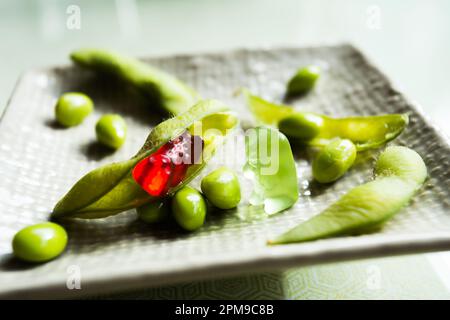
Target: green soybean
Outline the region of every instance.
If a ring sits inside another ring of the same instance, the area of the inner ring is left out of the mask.
[[[95,128],[96,132],[97,140],[101,143],[111,148],[116,149],[120,148],[124,143],[126,138],[127,128],[125,120],[119,115],[115,114],[108,114],[102,116],[98,121]]]
[[[94,106],[93,101],[86,95],[82,93],[73,92],[69,92],[62,95],[58,100],[55,107],[55,115],[57,122],[64,126],[69,127],[79,125],[93,110]]]
[[[204,223],[206,215],[207,209],[206,203],[201,193],[191,187],[187,186],[176,192],[172,199],[171,206],[173,216],[179,225],[184,229],[189,231],[193,231],[200,228]]]
[[[353,164],[356,158],[356,147],[350,140],[337,138],[333,140],[319,152],[313,161],[312,168],[313,175],[316,180],[321,183],[329,183],[335,181],[344,175]]]
[[[64,250],[67,244],[68,237],[64,228],[57,224],[50,222],[46,222],[26,227],[15,234],[12,243],[13,252],[16,257],[22,260],[30,262],[43,262],[48,261],[60,255]]]
[[[239,181],[235,173],[227,167],[221,167],[211,172],[202,179],[201,184],[201,190],[208,200],[216,207],[222,209],[230,209],[236,207],[239,203],[241,199],[241,193]]]
[[[421,157],[414,151],[405,147],[389,147],[380,155],[375,168],[375,180],[354,188],[318,215],[302,223],[273,240],[269,244],[280,244],[309,241],[327,237],[360,233],[380,226],[404,207],[423,184],[427,176],[427,169]]]
[[[289,81],[287,85],[287,94],[290,95],[304,94],[312,89],[320,75],[320,68],[314,65],[310,65],[303,68],[299,69],[293,77]]]
[[[147,223],[155,223],[160,222],[167,218],[169,214],[170,209],[169,202],[166,200],[162,201],[155,201],[142,206],[136,209],[139,219]]]
[[[311,113],[303,112],[305,113],[296,113],[288,116],[284,118],[278,123],[278,127],[281,132],[290,137],[295,137],[304,140],[309,140],[317,136],[320,132],[323,127],[323,119],[321,116]]]

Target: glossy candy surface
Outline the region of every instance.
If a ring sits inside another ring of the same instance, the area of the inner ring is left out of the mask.
[[[133,179],[151,196],[158,197],[165,195],[169,189],[178,185],[185,177],[188,167],[199,160],[203,146],[203,141],[200,137],[190,135],[187,131],[175,139],[170,141],[161,147],[153,154],[139,162],[134,168],[132,172]]]

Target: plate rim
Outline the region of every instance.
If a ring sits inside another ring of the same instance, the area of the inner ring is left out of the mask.
[[[224,257],[217,257],[213,260],[205,261],[198,265],[188,264],[182,265],[164,272],[146,271],[146,262],[130,268],[132,272],[125,268],[102,277],[89,278],[89,276],[82,277],[84,286],[81,290],[68,290],[63,282],[52,280],[45,280],[24,286],[10,286],[0,290],[0,298],[72,298],[103,293],[107,291],[109,293],[165,285],[186,281],[197,281],[231,276],[241,274],[306,266],[315,264],[398,255],[439,251],[450,249],[450,233],[441,232],[409,235],[385,235],[383,239],[361,238],[359,243],[352,243],[351,247],[344,244],[354,238],[341,238],[333,243],[326,245],[327,239],[320,240],[308,243],[309,250],[304,251],[305,243],[269,247],[266,251],[258,252],[246,257],[233,257],[233,261],[222,261]],[[397,85],[360,50],[352,44],[342,42],[342,44],[311,46],[279,46],[259,48],[242,48],[213,52],[183,53],[179,54],[139,57],[144,60],[161,59],[174,59],[182,57],[213,56],[221,56],[240,52],[285,51],[326,48],[333,49],[348,47],[351,51],[359,55],[366,68],[370,68],[376,71],[390,89],[404,99],[409,109],[417,113],[426,125],[431,129],[441,145],[450,151],[450,137],[427,115],[419,103],[411,101]],[[19,77],[8,100],[0,116],[0,128],[2,127],[5,116],[24,83],[24,79],[37,72],[47,72],[70,68],[70,64],[33,68],[22,73]],[[0,261],[9,258],[7,254],[0,257]]]

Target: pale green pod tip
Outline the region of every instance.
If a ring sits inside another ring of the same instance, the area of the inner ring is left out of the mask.
[[[427,176],[427,168],[421,156],[415,151],[406,147],[400,146],[390,146],[385,149],[378,158],[375,168],[375,174],[377,177],[390,176],[396,176],[411,181],[420,186],[425,180]]]
[[[397,147],[389,147],[380,155],[375,167],[376,180],[355,187],[319,214],[289,230],[273,240],[268,244],[280,244],[309,241],[332,236],[355,234],[381,225],[407,205],[417,190],[421,187],[427,176],[426,166],[421,157],[414,151],[408,148],[395,146]]]

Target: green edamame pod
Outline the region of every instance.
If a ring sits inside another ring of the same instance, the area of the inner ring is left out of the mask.
[[[353,164],[356,158],[356,146],[349,140],[336,138],[323,148],[317,155],[313,161],[312,168],[313,175],[316,180],[321,183],[329,183],[335,181],[344,175]]]
[[[310,65],[300,69],[297,72],[289,81],[287,85],[287,94],[292,95],[303,94],[311,90],[314,86],[320,74],[320,68],[314,65]]]
[[[261,122],[268,124],[279,126],[280,130],[286,134],[289,138],[293,138],[307,145],[313,146],[322,147],[328,144],[330,140],[337,137],[350,140],[354,143],[358,151],[379,147],[394,139],[404,130],[408,123],[408,114],[391,114],[372,116],[363,116],[340,118],[333,118],[323,115],[307,112],[299,112],[290,107],[271,103],[251,94],[247,90],[242,90],[246,96],[248,106],[256,118]]]
[[[378,226],[386,221],[406,206],[415,193],[423,184],[427,176],[427,169],[421,157],[414,151],[405,147],[389,147],[380,155],[375,168],[375,180],[354,188],[318,215],[302,223],[273,240],[269,244],[280,244],[309,241],[332,236],[357,233]]]
[[[199,98],[197,93],[175,77],[165,72],[138,60],[115,52],[97,49],[82,49],[71,53],[71,59],[78,65],[100,72],[113,75],[119,78],[135,87],[165,112],[174,115],[180,114],[190,108]]]
[[[172,194],[189,182],[201,171],[212,156],[217,148],[221,145],[226,135],[237,123],[237,118],[232,114],[228,112],[228,108],[220,102],[215,100],[202,100],[186,112],[163,122],[152,129],[146,141],[141,149],[135,156],[128,160],[105,165],[90,172],[80,179],[56,205],[52,214],[52,218],[77,218],[94,219],[101,218],[116,214],[129,209],[139,207],[154,200],[133,178],[132,171],[139,162],[156,152],[160,147],[178,136],[187,130],[202,138],[204,143],[201,153],[202,161],[189,166],[182,181],[166,192]],[[216,120],[211,121],[210,116]],[[206,134],[212,135],[205,138]],[[201,130],[197,130],[200,126]]]

